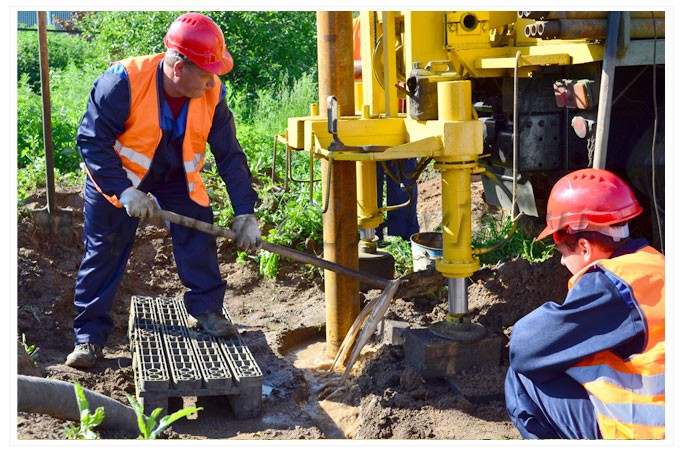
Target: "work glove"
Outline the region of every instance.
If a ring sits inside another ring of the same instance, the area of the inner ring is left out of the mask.
[[[238,247],[245,250],[250,249],[259,249],[261,245],[261,236],[256,218],[253,214],[243,214],[235,217],[233,224],[233,230],[235,234],[235,240]]]
[[[119,200],[130,217],[139,217],[142,221],[146,218],[150,218],[153,216],[155,207],[153,203],[147,194],[133,187],[129,187],[121,193]]]

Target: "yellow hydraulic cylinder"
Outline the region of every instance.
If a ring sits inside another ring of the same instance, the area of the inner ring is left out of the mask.
[[[473,135],[483,136],[482,124],[473,116],[473,109],[471,101],[471,82],[463,80],[441,82],[437,83],[439,121],[459,123],[459,132],[454,139],[444,141],[449,144],[444,150],[442,155],[435,158],[435,168],[440,168],[442,181],[443,239],[443,256],[437,260],[436,269],[448,278],[463,278],[471,276],[479,267],[478,257],[472,255],[471,242],[471,173],[478,168],[478,155],[483,151],[483,144],[473,148],[469,138]]]
[[[470,81],[458,80],[456,81],[441,82],[437,83],[438,107],[438,118],[442,121],[467,121],[472,119],[471,89],[471,85]]]
[[[358,204],[357,203],[358,223],[358,228],[362,230],[365,229],[374,229],[380,226],[382,219],[382,214],[379,209],[377,199],[378,195],[377,188],[377,163],[374,161],[358,161],[356,164],[357,190]]]
[[[442,186],[443,220],[443,257],[436,261],[436,269],[448,278],[463,278],[471,276],[479,267],[478,257],[472,255],[471,240],[471,195],[470,190],[472,165],[451,164],[439,164],[441,172]]]
[[[320,105],[327,105],[326,98],[332,95],[337,97],[339,104],[339,114],[353,117],[354,111],[353,25],[352,11],[317,11],[319,87]],[[356,178],[355,161],[329,161],[322,159],[321,164],[322,173],[326,174],[330,164],[330,180],[323,178],[323,193],[329,193],[329,202],[327,210],[323,215],[323,235],[325,259],[358,270],[358,233],[355,221],[347,221],[356,216]],[[360,311],[359,280],[327,270],[325,274],[326,324],[326,355],[334,357],[347,333]]]

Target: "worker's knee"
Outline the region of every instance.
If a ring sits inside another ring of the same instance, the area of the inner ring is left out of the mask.
[[[508,414],[524,439],[546,439],[559,437],[549,425],[543,414],[542,410],[530,395],[525,383],[530,385],[530,381],[510,368],[507,373],[505,384],[505,399]]]

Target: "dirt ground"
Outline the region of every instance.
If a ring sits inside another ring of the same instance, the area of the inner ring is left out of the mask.
[[[457,375],[461,393],[444,379],[426,379],[405,362],[403,346],[386,344],[378,340],[370,344],[342,388],[332,392],[324,380],[329,374],[316,368],[297,367],[292,346],[303,337],[323,342],[325,315],[324,286],[319,272],[297,263],[282,262],[278,277],[273,280],[259,276],[256,262],[236,263],[234,245],[219,238],[222,274],[229,284],[224,303],[264,375],[261,417],[241,421],[234,417],[224,397],[205,397],[194,400],[176,401],[168,408],[179,409],[181,403],[204,407],[197,417],[176,421],[164,436],[172,440],[238,439],[243,440],[389,439],[400,440],[507,440],[520,438],[506,413],[502,397],[504,376],[508,365],[507,342],[513,322],[545,301],[564,299],[568,274],[556,257],[539,265],[517,260],[479,270],[469,279],[469,306],[473,320],[485,326],[491,336],[501,338],[501,356],[498,365],[470,369]],[[169,235],[161,224],[142,224],[112,315],[116,326],[104,350],[105,359],[87,372],[63,366],[64,359],[73,347],[72,321],[74,280],[82,255],[82,200],[80,187],[58,190],[56,206],[73,209],[73,228],[68,234],[47,238],[28,216],[18,217],[17,290],[17,335],[25,334],[27,344],[38,346],[38,367],[20,365],[19,372],[64,381],[76,381],[86,388],[127,403],[125,393],[136,393],[127,330],[129,303],[132,295],[181,297],[184,289],[176,274]],[[392,301],[386,318],[408,322],[411,328],[424,327],[443,319],[449,308],[443,292]],[[16,439],[25,440],[49,440],[66,439],[63,430],[69,422],[39,413],[17,413]],[[430,230],[440,222],[440,185],[437,178],[421,183],[418,207],[422,230]],[[480,181],[473,186],[473,219],[488,213]],[[99,430],[103,439],[133,439],[134,435],[120,431]],[[37,209],[45,204],[45,193],[37,193],[29,206]],[[368,299],[376,295],[376,291],[366,294]]]

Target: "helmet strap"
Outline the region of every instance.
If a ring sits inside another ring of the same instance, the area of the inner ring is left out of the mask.
[[[623,223],[625,224],[614,226],[594,225],[590,224],[584,225],[572,225],[568,226],[568,232],[572,234],[580,232],[594,231],[607,236],[612,237],[616,242],[629,237],[630,233],[628,223]]]

